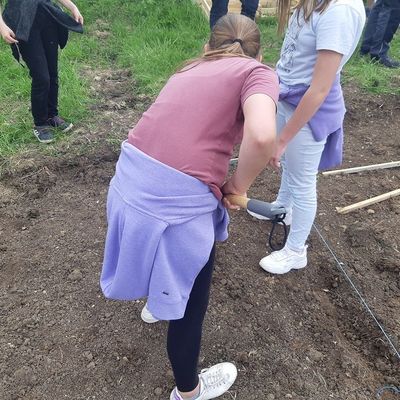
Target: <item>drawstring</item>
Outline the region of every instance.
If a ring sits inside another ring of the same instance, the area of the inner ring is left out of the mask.
[[[288,227],[284,221],[286,214],[284,213],[276,215],[274,219],[271,219],[272,225],[272,227],[269,236],[268,243],[270,247],[273,251],[281,250],[285,245],[288,237]],[[281,243],[277,243],[276,247],[273,241],[276,225],[280,224],[283,226],[284,236]]]
[[[17,50],[18,54],[18,62],[24,69],[25,67],[25,66],[22,62],[21,60],[23,60],[21,52],[19,47],[17,43],[14,43],[15,46]]]

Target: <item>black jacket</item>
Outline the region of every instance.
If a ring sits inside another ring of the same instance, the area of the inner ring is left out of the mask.
[[[17,40],[26,41],[28,40],[31,28],[36,15],[37,8],[39,5],[43,7],[58,24],[59,30],[59,44],[62,49],[66,45],[68,38],[68,30],[74,31],[79,33],[83,33],[83,27],[70,16],[64,12],[60,7],[52,3],[51,0],[8,0],[3,13],[3,18],[5,22],[15,33]]]

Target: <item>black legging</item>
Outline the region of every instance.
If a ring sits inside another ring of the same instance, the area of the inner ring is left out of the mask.
[[[39,5],[37,11],[36,16],[31,29],[29,38],[27,42],[20,42],[19,46],[21,53],[23,59],[27,65],[32,79],[31,96],[31,107],[35,126],[41,126],[46,125],[48,118],[52,118],[58,114],[58,44],[58,29],[57,24],[53,18]]]
[[[197,369],[201,342],[203,321],[208,306],[209,296],[215,253],[215,244],[214,244],[208,261],[196,278],[189,298],[184,316],[182,319],[170,321],[168,331],[167,346],[168,354],[174,374],[177,387],[179,391],[184,392],[192,391],[198,384],[198,373]]]

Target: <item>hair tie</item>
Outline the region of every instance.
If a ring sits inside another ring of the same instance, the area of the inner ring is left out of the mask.
[[[241,39],[237,38],[235,39],[229,39],[223,42],[222,45],[231,45],[237,42],[238,43],[242,46],[243,46],[243,41]]]

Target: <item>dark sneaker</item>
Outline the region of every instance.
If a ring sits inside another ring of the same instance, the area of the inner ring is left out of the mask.
[[[62,132],[66,132],[73,128],[73,124],[70,122],[65,121],[65,120],[58,116],[54,116],[54,117],[48,119],[48,124],[56,128],[61,130]]]
[[[399,68],[400,66],[400,62],[394,60],[388,56],[382,56],[382,57],[371,55],[371,59],[376,62],[378,62],[383,65],[389,68]]]
[[[400,62],[393,59],[388,56],[386,56],[380,58],[380,63],[389,68],[399,68],[400,66]]]
[[[44,143],[48,143],[53,142],[54,138],[51,127],[47,125],[43,126],[36,126],[33,128],[33,132],[39,142]]]

